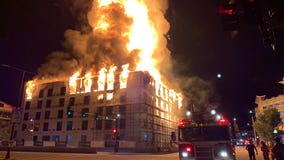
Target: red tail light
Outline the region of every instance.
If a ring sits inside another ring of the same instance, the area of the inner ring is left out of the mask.
[[[180,144],[179,147],[179,152],[180,156],[186,159],[190,158],[188,157],[192,157],[196,156],[194,154],[194,146],[190,144]]]
[[[188,152],[191,152],[192,150],[191,146],[188,146],[184,149]]]
[[[193,146],[189,144],[180,144],[179,146],[179,150],[182,151],[182,150],[190,153],[193,153]]]

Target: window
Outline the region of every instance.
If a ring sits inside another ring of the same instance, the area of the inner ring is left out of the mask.
[[[43,127],[43,131],[48,131],[48,125],[50,125],[46,122],[45,122]]]
[[[105,123],[105,129],[112,129],[112,126],[113,120],[106,120]]]
[[[41,112],[36,112],[36,117],[35,118],[36,120],[40,120],[41,114]]]
[[[107,106],[106,109],[106,115],[112,115],[112,111],[113,107],[111,106]]]
[[[42,98],[44,95],[44,90],[42,88],[39,93],[39,98]]]
[[[33,136],[33,140],[34,142],[38,141],[38,136]]]
[[[60,142],[60,136],[59,135],[55,135],[53,136],[52,137],[52,141],[56,142]]]
[[[25,131],[27,128],[27,124],[23,124],[22,127],[22,131]]]
[[[97,120],[96,123],[96,128],[97,130],[101,130],[102,128],[102,120]]]
[[[99,116],[103,115],[103,107],[98,107],[97,109],[97,113]]]
[[[72,130],[72,121],[68,121],[67,124],[67,128],[66,129],[67,131]]]
[[[64,107],[65,101],[65,99],[64,98],[60,98],[59,101],[59,107]]]
[[[84,96],[84,105],[89,105],[90,101],[90,96]]]
[[[63,96],[66,94],[66,87],[61,87],[60,91],[60,95]]]
[[[39,122],[34,122],[34,131],[39,131],[39,129],[40,125]]]
[[[25,109],[28,110],[30,109],[31,102],[27,101],[29,102],[26,102]]]
[[[45,114],[44,119],[49,119],[50,117],[50,111],[45,111]]]
[[[86,120],[82,121],[82,130],[88,130],[88,122],[89,121]]]
[[[74,106],[75,102],[75,97],[70,97],[69,102],[69,106]]]
[[[41,109],[42,107],[42,100],[39,100],[37,106],[38,109]]]
[[[82,108],[81,113],[81,117],[83,118],[88,117],[89,112],[89,108]]]
[[[87,136],[85,135],[81,135],[81,142],[87,142]]]
[[[53,89],[51,88],[52,89],[48,89],[48,92],[47,96],[50,97],[53,95]]]
[[[24,116],[23,120],[25,121],[29,119],[29,113],[27,112],[23,114],[25,115]]]
[[[58,113],[57,118],[61,118],[59,119],[63,118],[63,110],[58,110]]]
[[[42,141],[50,141],[50,136],[43,136],[42,139]]]
[[[51,106],[51,102],[52,102],[49,98],[46,102],[46,108],[50,108]]]
[[[57,131],[61,131],[62,129],[62,122],[57,122],[56,129]]]

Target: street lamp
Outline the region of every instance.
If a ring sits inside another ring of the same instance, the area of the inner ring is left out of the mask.
[[[255,124],[254,117],[254,112],[251,110],[249,110],[249,114],[251,114],[252,126],[253,132],[254,140],[257,141],[257,136],[256,131],[254,125]]]

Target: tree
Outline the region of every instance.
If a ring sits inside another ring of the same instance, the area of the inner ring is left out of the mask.
[[[264,112],[257,117],[255,123],[254,122],[254,127],[257,132],[260,136],[261,138],[267,141],[272,141],[274,137],[274,133],[273,132],[275,128],[281,121],[280,114],[277,109],[273,108],[265,110],[264,111]]]

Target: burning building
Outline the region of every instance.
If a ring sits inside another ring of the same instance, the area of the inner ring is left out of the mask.
[[[100,0],[92,2],[92,8],[87,15],[92,31],[87,33],[71,30],[65,31],[66,45],[69,52],[53,53],[47,63],[40,68],[38,77],[26,83],[25,95],[22,105],[22,119],[18,133],[18,139],[24,140],[24,146],[30,146],[34,145],[45,146],[86,147],[95,148],[105,148],[112,147],[118,142],[119,148],[130,149],[136,151],[152,151],[171,148],[173,135],[177,128],[178,117],[182,103],[182,95],[176,92],[173,85],[169,85],[167,78],[171,70],[170,54],[166,47],[166,40],[164,36],[170,28],[163,15],[167,5],[164,0],[151,1],[127,0]]]

